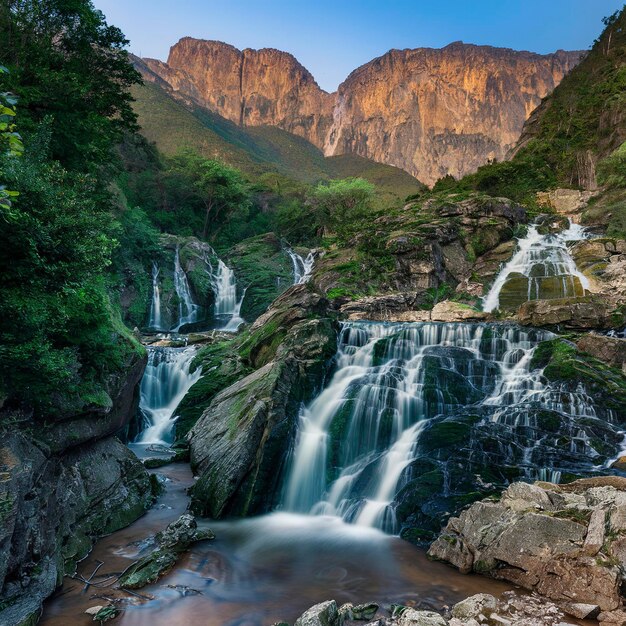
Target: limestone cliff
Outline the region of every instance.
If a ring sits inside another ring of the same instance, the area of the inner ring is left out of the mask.
[[[187,38],[182,39],[171,48],[167,63],[145,58],[143,72],[148,80],[162,82],[181,98],[193,101],[242,126],[276,126],[305,138],[323,150],[327,156],[355,153],[380,162],[400,167],[429,185],[448,173],[458,178],[492,159],[502,159],[519,137],[524,122],[544,97],[549,94],[579,59],[581,53],[560,51],[545,55],[455,42],[441,49],[392,50],[355,70],[339,87],[336,93],[328,94],[319,87],[310,73],[290,54],[272,49],[241,51],[225,43]]]

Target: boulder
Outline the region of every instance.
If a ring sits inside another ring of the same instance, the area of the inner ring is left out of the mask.
[[[492,595],[481,593],[470,597],[454,605],[451,612],[452,616],[459,619],[468,619],[472,618],[484,621],[481,617],[488,617],[497,607],[497,599]]]
[[[446,620],[439,614],[432,611],[422,611],[408,608],[402,612],[397,622],[398,626],[447,626]]]
[[[118,587],[123,588],[136,589],[155,582],[173,568],[181,554],[188,549],[191,544],[199,541],[213,539],[215,535],[209,530],[198,530],[194,516],[187,514],[182,514],[179,519],[171,523],[162,531],[154,537],[155,549],[128,568],[124,572],[117,582]]]
[[[583,297],[554,299],[550,300],[537,300],[526,302],[520,306],[517,315],[519,323],[526,326],[540,327],[544,326],[551,327],[559,327],[576,330],[597,329],[606,329],[611,328],[620,321],[613,316],[614,306],[610,303],[600,298],[593,296],[585,296]]]
[[[575,189],[558,188],[547,192],[537,192],[536,197],[539,206],[551,209],[558,213],[574,217],[586,207],[590,199],[598,193],[594,191],[582,191]]]
[[[303,613],[295,622],[295,626],[343,626],[343,619],[340,615],[336,602],[332,600],[315,605]]]
[[[623,583],[623,570],[615,566],[626,553],[626,549],[617,529],[626,519],[626,479],[618,477],[600,477],[593,479],[576,481],[570,485],[552,485],[544,482],[531,485],[514,484],[509,487],[499,502],[477,502],[456,518],[451,518],[442,534],[430,547],[429,555],[457,566],[463,572],[475,571],[512,582],[547,597],[575,615],[600,611],[611,612],[622,606],[620,590]],[[606,532],[607,523],[614,519],[615,529],[610,534]]]
[[[245,377],[235,381],[216,395],[188,434],[191,465],[198,478],[192,490],[192,511],[215,518],[227,515],[249,515],[267,511],[275,504],[280,484],[281,468],[294,433],[300,404],[310,399],[322,380],[327,364],[336,352],[336,327],[330,319],[316,317],[326,311],[328,302],[305,285],[298,285],[291,288],[275,301],[271,309],[252,325],[250,334],[244,335],[238,349],[239,356],[245,364]]]

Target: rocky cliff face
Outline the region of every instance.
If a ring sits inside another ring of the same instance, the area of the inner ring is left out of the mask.
[[[144,58],[144,75],[151,81],[163,81],[183,99],[190,99],[242,126],[274,125],[305,138],[323,150],[327,156],[353,153],[402,168],[429,185],[448,173],[459,178],[492,159],[502,159],[518,139],[524,123],[532,111],[578,61],[580,53],[560,51],[546,55],[458,43],[439,49],[392,50],[355,70],[333,95],[323,92],[311,75],[292,55],[274,49],[240,50],[220,42],[184,38],[171,48],[168,63]]]

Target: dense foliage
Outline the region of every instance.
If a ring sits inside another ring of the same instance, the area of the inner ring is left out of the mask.
[[[135,129],[127,88],[137,77],[122,48],[125,42],[120,30],[107,26],[102,15],[87,0],[50,0],[3,3],[0,12],[0,31],[3,43],[0,56],[8,71],[2,73],[2,92],[14,92],[19,99],[4,96],[3,114],[16,119],[15,126],[1,118],[3,138],[10,143],[3,142],[0,157],[1,184],[15,193],[1,204],[0,259],[0,402],[35,408],[38,414],[46,417],[110,405],[106,384],[107,374],[121,369],[136,348],[111,308],[105,276],[120,227],[111,215],[115,202],[108,189],[112,175],[113,151],[123,129]],[[13,133],[18,129],[24,140],[24,155]],[[11,105],[18,102],[16,117]]]

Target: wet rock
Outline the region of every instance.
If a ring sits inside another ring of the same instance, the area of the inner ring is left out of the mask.
[[[497,607],[497,600],[494,596],[487,594],[476,594],[454,605],[451,612],[452,616],[459,619],[468,619],[473,618],[477,619],[483,617],[480,621],[484,621],[484,617],[491,614]]]
[[[455,564],[463,572],[475,571],[501,578],[537,592],[556,602],[566,610],[569,605],[593,605],[604,611],[612,611],[621,606],[622,571],[614,565],[616,553],[621,551],[620,536],[615,532],[609,536],[605,532],[606,521],[613,517],[619,525],[626,496],[626,480],[618,476],[577,481],[563,486],[537,483],[529,488],[512,484],[499,502],[477,502],[457,518],[452,518],[443,533],[431,546],[428,555]],[[552,504],[543,511],[536,508],[537,501]],[[526,502],[533,507],[524,509],[519,502]],[[573,493],[584,499],[568,499]],[[577,508],[567,508],[574,501]],[[537,490],[545,492],[542,497]]]
[[[420,611],[410,608],[408,608],[402,612],[397,622],[398,626],[447,626],[447,622],[440,614],[430,611]]]
[[[335,601],[331,600],[313,606],[300,616],[295,622],[295,626],[342,626],[343,622],[343,618],[341,617]]]
[[[188,435],[192,468],[199,478],[192,490],[192,509],[195,513],[216,518],[226,515],[247,515],[267,511],[275,501],[279,488],[280,470],[294,432],[300,404],[309,400],[317,388],[336,349],[336,327],[330,319],[316,317],[326,312],[328,302],[306,285],[298,285],[291,288],[275,301],[271,309],[257,320],[237,349],[249,375],[231,384],[216,395]]]
[[[209,530],[198,530],[194,516],[185,513],[177,520],[169,524],[166,529],[155,536],[156,548],[150,553],[126,570],[117,582],[118,587],[133,589],[140,588],[150,583],[155,582],[173,568],[181,554],[188,549],[191,544],[199,541],[213,539],[215,535]]]
[[[379,608],[379,605],[375,603],[370,603],[355,605],[351,603],[346,603],[339,608],[339,615],[345,620],[361,620],[366,621],[372,619],[376,614]]]
[[[85,613],[93,617],[93,621],[97,621],[101,623],[109,621],[115,618],[121,612],[116,606],[112,604],[101,606],[95,606],[90,608],[85,611]]]

